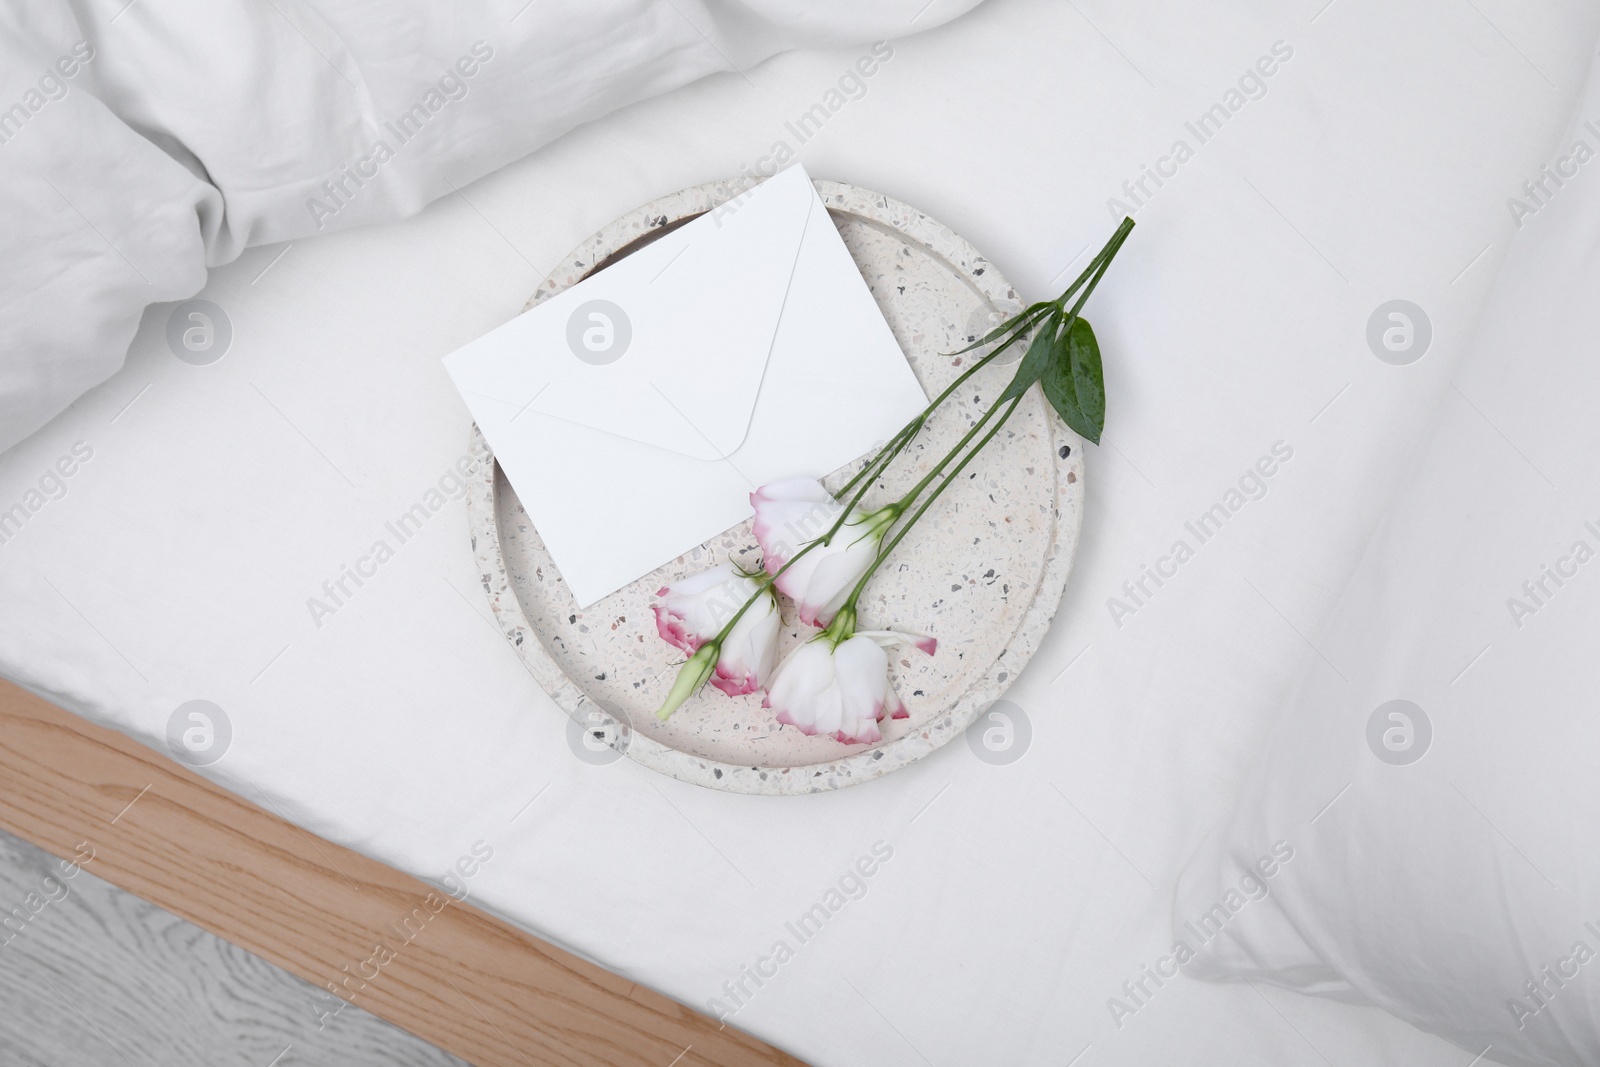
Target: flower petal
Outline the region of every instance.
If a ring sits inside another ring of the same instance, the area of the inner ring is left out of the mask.
[[[904,643],[913,645],[930,657],[936,653],[938,645],[937,639],[929,635],[911,632],[883,630],[859,630],[855,636],[866,637],[883,647]]]
[[[668,643],[691,654],[699,648],[703,641],[690,635],[684,625],[683,619],[670,613],[660,604],[652,605],[659,636]]]

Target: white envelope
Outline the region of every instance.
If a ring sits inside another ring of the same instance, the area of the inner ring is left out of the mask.
[[[675,230],[444,358],[444,364],[580,606],[589,605],[750,517],[749,493],[762,484],[793,475],[824,476],[886,441],[928,402],[804,170],[796,164],[737,199]]]

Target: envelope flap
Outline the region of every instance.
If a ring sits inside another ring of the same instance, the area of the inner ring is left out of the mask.
[[[748,491],[757,485],[799,473],[832,471],[882,441],[928,402],[862,274],[802,170],[795,169],[643,248],[444,358],[446,366],[578,604],[587,605],[735,525],[749,515]]]
[[[522,318],[540,317],[539,327],[526,340],[548,381],[522,415],[562,420],[700,459],[717,461],[734,453],[746,438],[810,218],[819,201],[804,171],[796,166],[552,298]]]

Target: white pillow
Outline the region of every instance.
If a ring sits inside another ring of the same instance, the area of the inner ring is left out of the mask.
[[[1436,425],[1326,628],[1319,635],[1265,760],[1181,877],[1174,915],[1176,936],[1197,954],[1184,972],[1209,979],[1249,979],[1382,1007],[1493,1062],[1518,1065],[1600,1064],[1600,157],[1600,90],[1592,74],[1579,117],[1550,155],[1551,165],[1505,206],[1519,226],[1472,348],[1440,398]],[[1272,877],[1245,880],[1257,859],[1280,852]]]

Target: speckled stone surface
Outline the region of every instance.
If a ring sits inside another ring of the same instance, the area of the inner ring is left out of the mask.
[[[841,788],[900,769],[955,738],[1013,682],[1042,639],[1059,603],[1076,550],[1083,497],[1082,441],[1051,412],[1035,386],[998,436],[952,485],[879,571],[861,603],[861,628],[914,630],[938,637],[938,655],[891,649],[892,679],[911,716],[884,724],[883,742],[850,746],[776,723],[757,695],[730,698],[709,687],[681,707],[667,724],[653,717],[684,656],[658,638],[650,606],[657,588],[727,559],[755,570],[760,556],[748,521],[584,610],[578,609],[499,465],[485,464],[469,490],[469,524],[485,592],[502,629],[538,682],[564,711],[586,727],[605,731],[630,758],[675,778],[719,789],[756,794],[801,794]],[[935,220],[887,197],[841,183],[818,180],[817,189],[920,382],[931,396],[949,384],[973,356],[952,356],[994,317],[1022,307],[1013,289],[976,250]],[[737,180],[694,187],[650,203],[613,222],[581,245],[534,292],[529,308],[663,231],[747,190],[751,183]],[[990,365],[955,393],[864,501],[874,507],[903,493],[965,433],[1011,375],[1013,366]],[[782,652],[814,633],[789,615]],[[826,479],[831,489],[841,485],[855,465]],[[471,447],[487,450],[475,425]],[[552,722],[551,744],[563,743]]]

